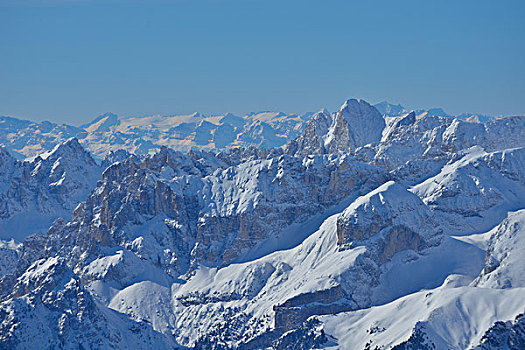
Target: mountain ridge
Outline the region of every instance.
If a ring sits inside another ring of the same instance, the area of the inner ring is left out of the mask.
[[[73,126],[45,121],[39,123],[0,115],[0,146],[6,147],[17,159],[22,160],[50,150],[59,143],[75,136],[96,159],[101,160],[111,151],[123,149],[138,155],[144,155],[155,152],[163,145],[179,150],[187,151],[194,147],[212,150],[222,150],[229,147],[247,147],[251,145],[268,148],[283,146],[290,140],[298,136],[315,113],[293,114],[268,111],[261,111],[239,116],[230,113],[206,116],[197,112],[189,115],[147,116],[129,116],[121,117],[109,112],[103,114],[80,126]],[[466,113],[456,116],[449,115],[440,109],[420,109],[415,111],[418,117],[430,116],[436,114],[449,118],[457,118],[472,122],[484,123],[495,119],[494,117],[477,114]],[[400,105],[394,105],[385,101],[374,105],[385,117],[397,117],[411,111]],[[205,121],[214,125],[207,131],[198,124]],[[324,114],[331,115],[327,110],[323,108]]]

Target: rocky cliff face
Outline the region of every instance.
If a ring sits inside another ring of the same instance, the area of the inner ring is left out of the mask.
[[[49,239],[45,244],[51,251],[58,249],[61,255],[67,255],[86,280],[122,280],[135,256],[172,277],[191,272],[194,267],[201,263],[222,266],[253,253],[256,246],[268,240],[285,239],[282,235],[291,224],[307,223],[309,218],[328,209],[348,197],[354,196],[384,181],[387,175],[375,167],[349,161],[343,157],[330,158],[321,156],[305,161],[284,156],[277,159],[256,160],[231,168],[213,156],[205,154],[186,155],[163,148],[160,153],[139,163],[130,159],[107,168],[100,182],[85,202],[77,207],[69,224],[57,222],[51,230],[60,236],[58,241]],[[116,246],[123,247],[126,253],[111,266],[111,274],[105,262],[104,249]],[[86,273],[94,263],[93,258],[106,268],[102,274]]]
[[[340,214],[337,224],[338,244],[342,246],[354,246],[366,241],[380,233],[385,229],[392,230],[383,236],[393,236],[418,234],[416,232],[422,232],[424,236],[418,235],[422,238],[430,233],[435,233],[439,225],[434,221],[430,212],[421,199],[394,182],[390,181],[357,200]],[[399,239],[399,242],[412,241]]]
[[[360,147],[378,142],[381,138],[381,134],[385,126],[385,121],[381,114],[372,106],[362,100],[350,99],[345,102],[336,114],[333,124],[329,130],[325,142],[328,153],[339,153],[352,151]]]
[[[294,148],[298,149],[298,154],[304,156],[306,155],[323,154],[327,153],[325,146],[325,137],[328,133],[329,129],[334,121],[332,116],[326,111],[321,111],[313,115],[313,116],[307,123],[303,132],[295,141]]]

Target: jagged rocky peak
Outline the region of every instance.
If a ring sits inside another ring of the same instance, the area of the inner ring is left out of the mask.
[[[163,169],[173,171],[173,173],[169,175],[174,177],[187,175],[204,176],[208,175],[217,169],[226,167],[226,163],[223,162],[210,153],[204,151],[192,150],[186,154],[179,151],[175,151],[169,148],[162,146],[158,152],[145,158],[141,166],[150,170],[159,171]]]
[[[379,111],[364,100],[356,99],[348,99],[334,115],[329,115],[323,111],[317,113],[309,122],[304,131],[289,147],[294,154],[303,156],[310,154],[326,154],[349,153],[363,146],[376,143],[381,140],[382,132],[386,125],[384,118]]]
[[[357,99],[353,98],[345,101],[341,107],[339,108],[338,112],[345,114],[349,118],[355,118],[361,116],[367,116],[376,117],[370,115],[375,115],[380,114],[378,110],[366,101],[362,99]]]
[[[306,125],[306,126],[303,132],[295,141],[295,147],[298,151],[297,154],[301,155],[322,154],[326,153],[324,145],[324,138],[327,134],[332,123],[333,119],[327,110],[321,110],[313,115]]]
[[[407,131],[406,129],[414,125],[417,121],[416,113],[413,111],[409,111],[411,112],[406,112],[395,117],[391,117],[387,118],[387,122],[386,126],[383,130],[382,135],[381,142],[378,147],[381,148],[397,139],[401,139],[404,137],[399,137],[402,133]]]
[[[103,168],[106,168],[114,163],[124,161],[128,159],[131,159],[135,161],[139,161],[140,158],[138,156],[134,155],[123,149],[119,149],[119,150],[109,152],[104,159],[101,164]]]
[[[100,168],[90,154],[82,146],[76,138],[71,138],[59,144],[52,150],[36,157],[30,164],[33,169],[31,173],[34,176],[48,176],[56,186],[64,184],[68,181],[75,183],[82,187],[92,187],[100,175]]]
[[[79,142],[77,138],[72,137],[56,145],[51,151],[43,153],[35,158],[36,161],[38,158],[52,160],[56,160],[59,158],[66,159],[74,161],[83,162],[87,164],[97,164],[91,156],[89,152],[87,152]]]
[[[323,136],[328,130],[333,120],[331,115],[326,109],[322,109],[314,114],[310,120],[307,124],[307,127],[311,126],[315,127],[316,135],[319,136]]]

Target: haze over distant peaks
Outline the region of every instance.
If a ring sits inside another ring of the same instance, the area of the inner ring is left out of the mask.
[[[250,146],[270,148],[283,146],[290,140],[300,135],[307,123],[316,114],[308,113],[299,115],[268,111],[250,113],[244,116],[239,116],[229,113],[222,115],[206,116],[196,112],[188,115],[154,116],[138,117],[134,116],[120,117],[112,113],[104,113],[92,121],[78,127],[48,122],[34,122],[8,117],[0,117],[0,145],[6,147],[17,159],[24,159],[52,149],[55,145],[71,137],[76,137],[83,146],[97,159],[102,160],[109,152],[123,149],[138,155],[155,153],[162,145],[178,150],[187,151],[195,147],[210,150],[220,150],[231,147],[243,147]],[[415,111],[418,118],[435,115],[451,118],[457,118],[471,122],[483,123],[494,119],[493,117],[466,113],[458,116],[449,115],[438,107],[427,110],[420,109]],[[403,106],[382,102],[373,106],[385,117],[398,117],[409,112]],[[324,115],[331,115],[327,109],[322,109]]]

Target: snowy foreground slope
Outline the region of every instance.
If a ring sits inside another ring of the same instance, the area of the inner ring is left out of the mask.
[[[0,169],[2,214],[0,225],[4,228],[0,252],[0,348],[13,349],[49,348],[264,349],[525,349],[525,254],[525,117],[456,119],[443,115],[406,111],[399,106],[380,104],[381,111],[361,100],[347,100],[335,114],[323,110],[311,116],[294,138],[281,148],[259,149],[253,147],[183,153],[164,147],[149,156],[132,155],[124,151],[112,152],[99,166],[74,138],[41,156],[21,163],[4,151],[1,155],[4,167]],[[138,122],[105,116],[85,127],[88,133],[97,130],[118,137],[115,127]],[[16,216],[29,213],[39,220],[16,225]],[[173,123],[168,119],[156,119],[155,123]],[[230,123],[242,123],[229,114]]]

